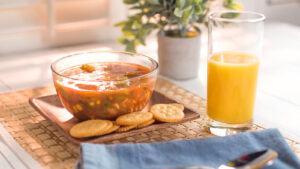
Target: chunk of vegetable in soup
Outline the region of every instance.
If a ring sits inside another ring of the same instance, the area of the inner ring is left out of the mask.
[[[66,109],[73,114],[73,115],[81,120],[92,119],[114,119],[120,115],[136,111],[142,110],[150,99],[154,86],[155,78],[147,76],[137,77],[148,73],[152,70],[139,65],[128,63],[109,62],[107,63],[94,63],[75,66],[59,72],[63,77],[58,78],[54,83],[59,97]]]

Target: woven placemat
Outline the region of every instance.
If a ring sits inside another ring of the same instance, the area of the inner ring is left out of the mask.
[[[21,146],[28,152],[43,166],[46,168],[53,168],[57,169],[64,168],[74,168],[75,164],[79,157],[79,146],[76,145],[70,142],[53,126],[41,116],[29,105],[28,100],[31,97],[53,94],[55,93],[54,86],[40,88],[8,93],[0,94],[0,122]],[[200,113],[201,115],[200,119],[166,128],[116,140],[110,142],[106,142],[106,144],[132,143],[143,142],[156,142],[174,140],[190,139],[195,138],[212,137],[212,135],[208,133],[205,126],[208,119],[205,114],[206,110],[206,102],[201,98],[173,84],[166,80],[159,78],[155,90],[183,104],[189,108]],[[287,138],[287,141],[296,154],[300,157],[300,144]],[[256,124],[252,130],[259,130],[264,129],[258,126]]]

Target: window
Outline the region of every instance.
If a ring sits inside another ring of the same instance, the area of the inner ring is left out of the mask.
[[[113,39],[119,35],[119,29],[113,27],[114,23],[126,18],[126,6],[122,4],[122,0],[37,0],[5,0],[0,3],[0,55],[9,53],[33,50],[45,48],[79,44],[83,43],[96,42]]]

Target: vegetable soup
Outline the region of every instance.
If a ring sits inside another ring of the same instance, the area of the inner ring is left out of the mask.
[[[112,120],[120,115],[136,111],[142,110],[148,102],[152,94],[154,87],[156,77],[156,74],[149,76],[151,70],[143,66],[131,63],[115,62],[100,62],[98,63],[93,63],[74,66],[59,72],[62,76],[54,79],[54,83],[59,97],[62,103],[68,111],[72,113],[76,117],[81,120],[92,119],[108,119]]]

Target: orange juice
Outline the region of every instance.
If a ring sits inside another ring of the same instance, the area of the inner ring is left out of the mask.
[[[251,121],[253,116],[256,88],[258,72],[259,62],[258,58],[256,56],[244,53],[232,52],[221,52],[223,53],[218,53],[212,56],[208,59],[208,69],[207,102],[207,113],[210,118],[216,121],[232,124],[239,124],[246,123]]]

